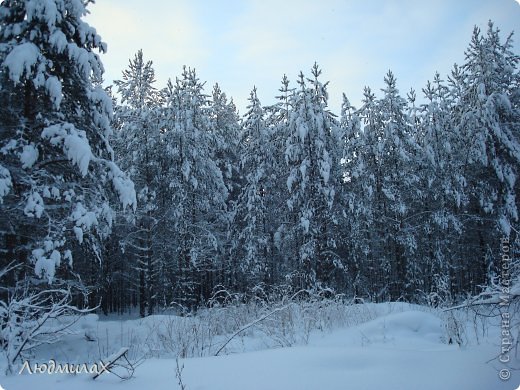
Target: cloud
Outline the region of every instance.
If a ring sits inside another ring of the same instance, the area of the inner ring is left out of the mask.
[[[391,68],[407,72],[406,76],[416,72],[418,62],[425,59],[421,57],[432,30],[437,30],[448,11],[434,4],[418,6],[414,2],[392,1],[383,3],[376,1],[355,2],[333,1],[269,1],[249,1],[249,6],[237,17],[229,29],[228,40],[236,46],[235,57],[229,60],[251,70],[250,74],[255,83],[260,86],[260,97],[267,96],[261,91],[265,87],[269,88],[267,102],[271,102],[281,76],[286,72],[293,81],[300,70],[308,71],[316,60],[324,70],[324,78],[330,80],[331,105],[337,111],[341,102],[341,95],[344,90],[359,104],[364,86],[371,85],[377,91],[387,70]]]
[[[196,67],[202,80],[208,80],[208,86],[218,81],[226,93],[234,98],[242,113],[247,103],[247,98],[253,85],[257,85],[262,103],[273,104],[284,73],[293,81],[301,70],[308,74],[315,60],[323,69],[323,80],[330,80],[331,107],[338,113],[342,94],[344,90],[354,104],[359,105],[362,97],[363,87],[368,84],[377,94],[383,83],[383,78],[388,69],[392,69],[398,80],[398,87],[403,95],[413,86],[419,91],[437,70],[444,76],[450,71],[454,62],[462,62],[474,23],[484,28],[491,17],[505,33],[513,29],[519,30],[520,8],[513,0],[438,0],[431,2],[419,2],[412,0],[364,1],[326,0],[222,0],[218,1],[186,0],[156,0],[149,2],[134,0],[103,0],[91,6],[92,14],[88,19],[98,30],[109,46],[109,53],[103,57],[108,79],[120,78],[121,73],[138,49],[142,48],[146,58],[154,61],[159,86],[163,86],[167,78],[179,75],[183,64]]]
[[[179,71],[184,64],[204,64],[210,56],[210,52],[205,43],[207,41],[205,27],[199,23],[194,12],[188,1],[157,1],[154,7],[137,0],[117,0],[113,1],[101,1],[90,7],[91,14],[86,20],[95,27],[103,38],[108,44],[108,53],[102,57],[107,73],[107,79],[120,79],[122,70],[126,68],[129,60],[141,48],[146,58],[153,60],[156,73],[159,82],[164,84],[167,78]]]

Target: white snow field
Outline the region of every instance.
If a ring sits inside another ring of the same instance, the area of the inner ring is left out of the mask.
[[[324,325],[305,334],[305,329],[300,328],[299,334],[285,335],[269,330],[268,318],[264,327],[252,326],[234,338],[218,356],[184,358],[177,361],[172,352],[180,347],[188,355],[212,355],[229,339],[229,335],[199,337],[200,349],[188,344],[188,340],[195,344],[196,338],[188,337],[184,341],[182,335],[193,334],[198,322],[175,316],[158,315],[142,319],[120,320],[99,320],[97,315],[89,315],[75,325],[74,333],[58,345],[37,351],[34,360],[42,363],[51,358],[61,362],[95,362],[99,356],[106,356],[123,346],[130,347],[129,357],[131,361],[139,360],[141,352],[147,351],[147,359],[138,365],[132,378],[123,381],[108,372],[94,380],[90,374],[40,373],[0,376],[0,385],[6,390],[56,389],[73,390],[93,389],[102,390],[181,389],[176,371],[181,370],[180,378],[186,390],[267,390],[271,389],[348,390],[376,389],[403,390],[514,390],[520,386],[520,371],[510,370],[512,376],[506,381],[500,380],[498,373],[507,366],[498,361],[501,341],[500,326],[474,319],[471,314],[452,316],[424,307],[399,303],[386,304],[369,304],[344,307],[347,314],[357,316],[346,321],[342,327],[331,329]],[[511,350],[509,368],[519,367],[520,361]],[[172,355],[167,355],[170,346]]]

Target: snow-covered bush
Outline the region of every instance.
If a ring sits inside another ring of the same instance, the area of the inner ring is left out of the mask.
[[[312,332],[328,332],[341,327],[358,325],[376,318],[379,313],[368,304],[352,304],[340,295],[334,295],[329,298],[324,298],[317,295],[300,300],[297,294],[290,296],[284,295],[279,299],[278,291],[272,295],[245,301],[242,295],[226,295],[225,305],[213,298],[211,307],[202,308],[195,313],[181,316],[173,315],[154,315],[141,320],[146,330],[132,339],[131,356],[137,357],[145,355],[149,357],[200,357],[239,352],[249,349],[260,349],[276,347],[285,347],[308,344]],[[120,345],[113,345],[111,349],[118,349]]]
[[[81,316],[89,310],[82,310],[70,305],[71,293],[69,289],[58,289],[35,291],[26,283],[17,287],[11,294],[7,302],[0,300],[0,345],[6,360],[8,374],[15,373],[15,367],[29,358],[31,351],[45,344],[53,344],[61,341],[63,336],[70,333],[70,328]]]

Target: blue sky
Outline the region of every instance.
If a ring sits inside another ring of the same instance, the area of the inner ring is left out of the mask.
[[[228,95],[233,97],[240,111],[244,112],[250,90],[256,85],[263,105],[274,103],[282,76],[286,74],[293,83],[301,70],[308,75],[315,60],[323,68],[323,81],[329,81],[330,107],[338,114],[343,91],[355,106],[360,104],[364,85],[369,85],[377,94],[382,86],[385,73],[391,68],[397,78],[402,96],[413,87],[419,91],[436,71],[447,76],[455,62],[461,63],[475,24],[485,31],[489,18],[502,30],[504,38],[512,31],[516,32],[515,52],[520,55],[520,4],[514,0],[356,0],[217,0],[99,0],[90,7],[89,23],[95,27],[108,45],[108,53],[102,56],[108,84],[120,77],[130,58],[141,48],[146,58],[153,61],[159,87],[163,87],[169,77],[173,79],[181,73],[183,65],[195,67],[201,80],[207,81],[206,89],[208,94],[216,81]]]

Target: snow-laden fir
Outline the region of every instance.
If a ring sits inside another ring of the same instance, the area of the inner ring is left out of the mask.
[[[148,317],[128,323],[140,335],[135,340],[118,333],[120,348],[140,343],[143,324],[150,327],[146,339],[162,345],[135,348],[133,362],[161,356],[169,343],[171,357],[242,352],[278,346],[293,349],[184,361],[186,372],[172,360],[143,362],[143,377],[177,378],[180,387],[223,388],[246,388],[343,388],[350,379],[354,387],[435,388],[499,388],[500,335],[516,349],[505,367],[516,375],[517,358],[520,245],[518,208],[520,155],[520,99],[519,56],[512,51],[512,34],[504,39],[491,21],[485,33],[475,27],[463,62],[444,78],[438,74],[418,92],[400,93],[396,76],[389,70],[380,91],[366,87],[361,107],[353,107],[345,94],[339,116],[328,109],[328,86],[317,63],[293,85],[284,74],[275,105],[263,107],[254,87],[244,116],[217,83],[209,93],[194,68],[186,67],[163,87],[156,86],[153,64],[139,49],[113,87],[102,88],[104,70],[98,54],[107,50],[97,31],[84,20],[90,0],[4,0],[0,5],[0,341],[6,374],[14,374],[27,358],[45,362],[74,345],[81,349],[77,358],[69,354],[59,359],[102,359],[116,351],[102,350],[102,333],[91,330],[81,341],[81,326],[90,327],[87,313]],[[389,305],[409,310],[398,315],[380,312],[373,318],[340,321],[327,329],[329,304],[353,316],[388,301],[404,301],[422,306]],[[444,382],[420,365],[412,366],[427,379],[385,371],[382,356],[395,359],[402,368],[407,360],[436,355],[434,366],[450,374]],[[195,372],[228,370],[230,366],[248,375],[204,379]],[[82,379],[46,377],[46,386],[89,386]],[[35,386],[36,376],[6,378],[8,388]],[[282,378],[280,367],[266,365],[264,358],[296,360]],[[187,339],[179,332],[188,323],[204,333]],[[471,378],[455,377],[454,370],[476,364]],[[339,348],[330,349],[323,330],[337,333],[330,337]],[[468,336],[470,322],[486,331]],[[289,333],[284,333],[296,317],[302,322]],[[448,356],[460,360],[452,368],[444,364]],[[141,385],[139,371],[128,387]],[[97,353],[86,347],[81,343],[97,343]],[[155,322],[167,320],[169,334]],[[107,331],[125,323],[106,323]],[[113,378],[107,377],[100,386],[111,386]],[[171,373],[156,371],[169,364]],[[388,381],[378,382],[375,376],[383,375]]]

